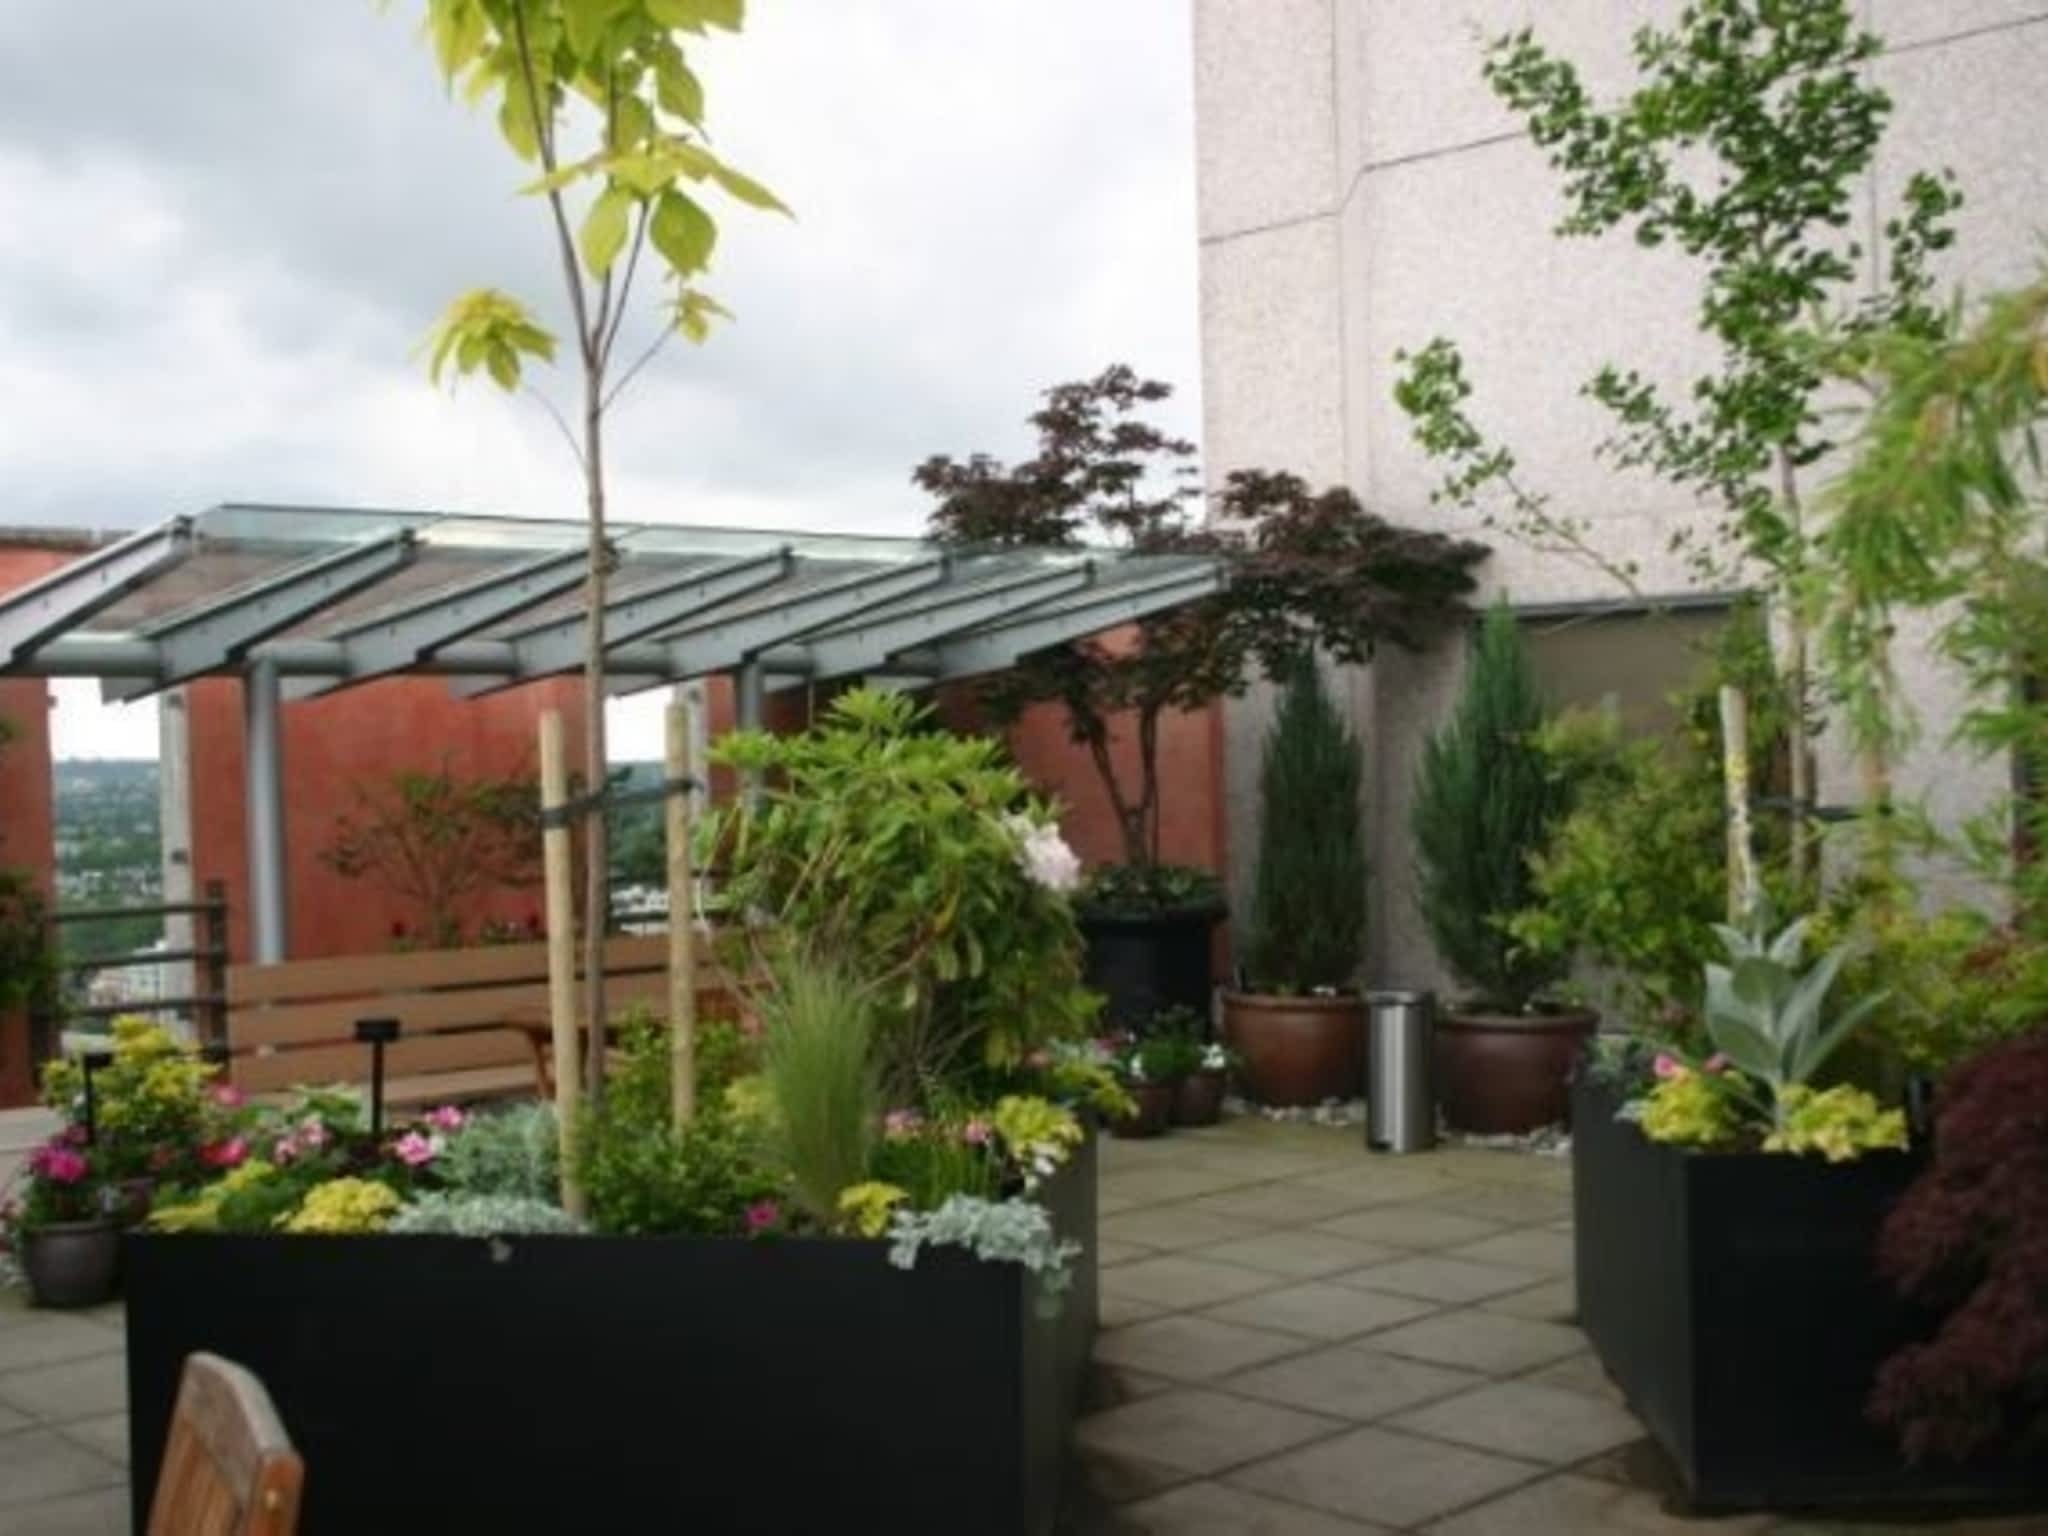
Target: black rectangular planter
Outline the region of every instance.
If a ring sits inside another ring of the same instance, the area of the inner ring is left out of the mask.
[[[1705,1510],[1929,1504],[2013,1499],[2026,1490],[2017,1471],[1906,1467],[1893,1437],[1865,1417],[1865,1402],[1881,1361],[1925,1330],[1875,1275],[1873,1257],[1881,1220],[1923,1166],[1918,1154],[1882,1153],[1837,1166],[1815,1158],[1765,1154],[1703,1155],[1652,1143],[1632,1124],[1616,1121],[1612,1093],[1581,1081],[1573,1090],[1573,1162],[1577,1303],[1580,1325],[1633,1409],[1671,1457],[1698,1507]]]
[[[1086,1246],[1061,1314],[1038,1316],[1036,1279],[1020,1267],[929,1249],[909,1273],[890,1266],[882,1241],[725,1239],[131,1236],[126,1252],[134,1529],[144,1530],[182,1360],[201,1348],[238,1360],[264,1380],[308,1466],[302,1531],[309,1536],[463,1532],[1048,1531],[1057,1512],[1063,1459],[1096,1321],[1094,1142],[1047,1191],[1058,1229]]]

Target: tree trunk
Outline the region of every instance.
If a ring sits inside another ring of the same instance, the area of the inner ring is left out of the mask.
[[[1146,868],[1149,863],[1145,822],[1142,805],[1134,806],[1128,800],[1118,779],[1105,726],[1085,734],[1090,757],[1103,784],[1119,829],[1126,864],[1133,868]]]
[[[590,365],[585,372],[584,445],[588,520],[587,621],[584,677],[585,727],[585,794],[599,795],[606,786],[608,771],[606,730],[605,611],[607,584],[606,508],[602,453],[603,381],[600,369]],[[607,930],[608,888],[607,825],[601,801],[587,813],[583,951],[585,1022],[587,1030],[586,1088],[593,1108],[602,1104],[606,1058],[606,1011],[604,959]]]

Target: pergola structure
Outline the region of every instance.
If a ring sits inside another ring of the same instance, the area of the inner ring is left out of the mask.
[[[442,675],[457,694],[476,695],[582,670],[586,637],[584,523],[456,514],[231,504],[172,519],[97,550],[0,600],[0,675],[99,678],[108,700],[129,701],[206,676],[239,677],[245,699],[250,928],[258,961],[282,960],[287,950],[281,704],[396,675]],[[1102,548],[946,549],[919,540],[623,523],[608,530],[614,560],[604,626],[611,692],[623,694],[727,672],[735,676],[738,723],[757,727],[770,687],[879,675],[922,686],[999,671],[1032,652],[1156,614],[1217,591],[1227,577],[1209,557],[1136,556]]]

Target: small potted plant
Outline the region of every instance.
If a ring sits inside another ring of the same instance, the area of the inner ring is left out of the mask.
[[[0,1220],[23,1271],[35,1305],[50,1308],[79,1308],[102,1304],[114,1294],[120,1229],[107,1208],[107,1187],[96,1172],[91,1150],[72,1127],[35,1149],[27,1161],[25,1190]]]
[[[1181,1042],[1170,1036],[1159,1035],[1126,1044],[1116,1057],[1116,1073],[1134,1105],[1131,1113],[1112,1118],[1109,1128],[1114,1135],[1125,1138],[1150,1138],[1165,1134],[1171,1121],[1178,1083],[1185,1070],[1186,1053]]]
[[[1418,776],[1411,824],[1417,853],[1419,907],[1441,959],[1467,991],[1437,1022],[1434,1056],[1437,1088],[1445,1118],[1455,1129],[1484,1134],[1520,1134],[1567,1119],[1570,1068],[1599,1021],[1592,1010],[1557,1008],[1549,1000],[1569,961],[1534,950],[1511,934],[1508,920],[1531,905],[1533,884],[1531,856],[1541,849],[1553,823],[1569,809],[1570,788],[1550,766],[1534,738],[1546,714],[1511,611],[1503,600],[1489,612],[1477,636],[1454,717],[1428,741]]]
[[[1313,658],[1303,658],[1291,674],[1274,729],[1266,742],[1262,771],[1259,857],[1243,987],[1225,993],[1223,1020],[1227,1041],[1241,1054],[1247,1094],[1263,1104],[1297,1106],[1358,1097],[1364,1085],[1365,1007],[1356,986],[1362,956],[1367,878],[1361,805],[1362,765],[1358,743],[1327,695]]]
[[[1190,1068],[1177,1082],[1171,1122],[1177,1126],[1196,1127],[1214,1125],[1220,1121],[1230,1073],[1240,1063],[1237,1054],[1221,1041],[1197,1042],[1189,1041],[1193,1055]]]

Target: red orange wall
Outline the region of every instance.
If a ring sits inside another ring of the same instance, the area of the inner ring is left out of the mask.
[[[53,784],[49,734],[51,698],[42,679],[0,679],[0,715],[13,727],[13,738],[0,752],[0,865],[30,869],[48,897],[53,891]],[[0,1109],[28,1102],[33,1097],[28,1061],[28,1030],[24,1017],[0,1015]],[[77,556],[79,548],[38,542],[24,545],[0,544],[0,593],[23,586]]]
[[[563,712],[572,770],[580,758],[584,715],[579,681],[569,677],[474,700],[456,697],[437,679],[394,679],[283,706],[285,805],[291,958],[379,952],[390,948],[394,921],[418,927],[421,915],[368,879],[344,880],[318,857],[332,843],[338,818],[354,805],[357,785],[375,785],[398,770],[449,771],[463,778],[501,777],[536,770],[538,716],[549,707]],[[194,871],[200,889],[215,879],[227,886],[231,952],[237,960],[248,957],[248,934],[243,705],[238,681],[213,678],[193,685],[188,693]],[[467,919],[525,921],[542,909],[537,887],[480,899]]]

